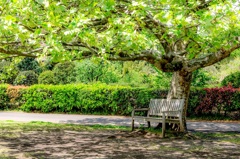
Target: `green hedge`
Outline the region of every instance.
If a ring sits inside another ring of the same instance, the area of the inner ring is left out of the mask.
[[[25,94],[23,95],[23,99],[26,103],[21,106],[21,110],[28,111],[53,112],[75,112],[97,114],[108,114],[129,115],[134,105],[142,106],[146,106],[148,103],[150,98],[155,98],[158,96],[158,92],[151,89],[147,89],[135,88],[119,86],[111,86],[100,84],[94,85],[60,85],[56,86],[50,85],[37,85],[29,87]]]
[[[0,110],[8,109],[7,108],[7,106],[10,101],[9,96],[8,98],[7,91],[8,85],[0,85]]]
[[[148,106],[149,100],[152,98],[166,98],[167,94],[167,90],[161,90],[142,88],[135,88],[124,86],[112,86],[104,84],[87,85],[81,84],[76,85],[72,84],[70,85],[34,85],[20,90],[18,94],[14,93],[15,91],[7,91],[9,86],[5,85],[0,85],[0,99],[1,109],[5,109],[9,102],[13,105],[15,104],[13,102],[18,103],[14,105],[18,105],[20,102],[19,108],[25,111],[29,111],[46,112],[44,113],[53,112],[75,113],[88,114],[101,114],[124,115],[130,115],[132,108],[136,106],[140,107],[144,107]],[[206,96],[207,93],[206,90],[193,90],[190,94],[189,100],[188,111],[188,116],[192,116],[196,115],[196,109],[200,104]],[[233,95],[232,99],[233,103],[231,107],[230,106],[228,112],[233,111],[240,110],[240,92],[238,91]],[[14,100],[10,99],[13,97],[8,92],[12,92]]]
[[[23,86],[13,86],[9,85],[5,84],[7,85],[0,85],[0,110],[6,110],[19,109],[20,107],[25,101],[23,101],[23,94],[27,94],[25,93],[29,90],[26,89],[29,87]]]
[[[190,92],[189,99],[188,103],[187,116],[193,116],[197,113],[195,111],[197,107],[201,102],[201,101],[206,94],[206,91],[202,89],[195,89],[197,90],[193,90]]]

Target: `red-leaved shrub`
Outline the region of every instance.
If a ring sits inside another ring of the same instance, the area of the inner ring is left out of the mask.
[[[195,112],[198,114],[203,114],[201,113],[210,114],[216,111],[219,115],[223,110],[225,115],[226,115],[226,112],[235,110],[237,109],[235,105],[233,103],[234,96],[239,89],[234,88],[230,85],[227,86],[219,88],[206,88],[204,89],[206,92],[205,96],[204,96],[199,104],[200,105],[196,107]]]

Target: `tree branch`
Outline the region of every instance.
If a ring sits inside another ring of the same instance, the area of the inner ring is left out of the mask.
[[[82,42],[78,42],[76,43],[63,43],[62,42],[63,46],[67,47],[71,46],[69,47],[82,47],[87,49],[94,54],[98,54],[99,51],[98,50],[96,47],[89,46],[88,44]],[[66,49],[70,49],[72,48],[68,48]]]
[[[11,42],[0,42],[1,45],[17,45],[21,43],[20,41],[15,41]]]
[[[0,61],[6,59],[11,58],[18,57],[18,55],[14,55],[10,56],[2,57],[1,56]]]
[[[230,56],[231,53],[236,50],[240,48],[240,43],[238,43],[238,44],[227,50],[223,49],[223,48],[218,51],[219,52],[209,54],[203,57],[194,59],[189,61],[188,62],[186,71],[187,69],[190,73],[191,72],[200,68],[206,67],[214,64],[220,61],[229,56]]]
[[[162,56],[156,56],[157,51],[153,50],[146,50],[142,51],[140,54],[130,55],[126,54],[128,53],[124,53],[122,52],[117,55],[114,55],[110,53],[107,54],[111,55],[106,59],[113,61],[132,61],[141,60],[148,61],[148,62],[162,59]]]
[[[23,52],[11,50],[6,50],[2,48],[0,48],[0,53],[6,54],[9,55],[16,55],[20,56],[33,57],[38,57],[35,55],[32,54],[38,52],[39,52],[43,50],[43,48],[39,48],[28,52]]]

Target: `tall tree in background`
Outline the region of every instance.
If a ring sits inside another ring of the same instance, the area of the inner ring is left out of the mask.
[[[184,116],[186,115],[187,106],[191,80],[193,71],[216,63],[227,57],[235,50],[240,48],[240,43],[239,39],[240,31],[240,19],[239,2],[235,0],[125,0],[50,0],[0,0],[0,52],[2,58],[20,56],[27,56],[31,57],[42,56],[50,56],[54,59],[59,60],[71,60],[94,56],[99,56],[111,60],[131,61],[138,60],[144,60],[152,64],[160,70],[166,72],[173,72],[171,87],[167,98],[186,98]]]

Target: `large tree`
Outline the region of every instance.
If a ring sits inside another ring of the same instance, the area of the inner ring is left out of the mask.
[[[173,72],[170,91],[167,98],[186,98],[184,116],[186,115],[187,106],[192,73],[193,71],[213,64],[227,57],[235,50],[240,48],[240,43],[239,39],[240,33],[240,19],[239,2],[236,0],[10,0],[0,0],[0,48],[1,58],[20,56],[27,56],[31,57],[44,56],[50,56],[54,59],[61,60],[71,60],[84,58],[94,56],[99,56],[111,60],[120,60],[125,61],[144,60],[152,64],[160,70],[166,72]]]

